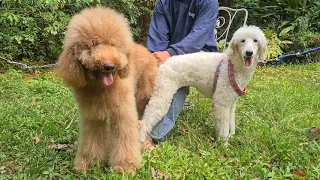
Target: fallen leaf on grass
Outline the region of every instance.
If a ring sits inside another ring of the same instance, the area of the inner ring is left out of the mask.
[[[201,156],[202,154],[202,156],[209,155],[211,153],[201,149],[198,149]]]
[[[152,166],[151,171],[153,179],[154,178],[159,178],[163,180],[168,180],[169,178],[169,177],[158,171],[156,171]]]
[[[310,129],[310,132],[312,136],[316,138],[320,138],[320,128],[314,127]]]
[[[221,154],[219,157],[219,159],[224,159],[231,158],[225,154]]]
[[[50,144],[52,145],[48,145],[49,150],[50,149],[59,150],[65,150],[69,148],[69,145],[67,144]]]
[[[0,174],[2,174],[6,173],[6,167],[4,166],[0,166]]]
[[[250,179],[253,180],[261,180],[261,178],[252,178],[254,179]]]
[[[65,172],[65,174],[69,175],[72,174],[70,170],[68,169],[66,169]]]
[[[55,123],[59,125],[63,125],[65,123],[61,121],[55,121]]]
[[[271,164],[265,163],[264,162],[263,167],[270,169],[272,169],[273,165]]]
[[[0,174],[5,174],[12,175],[13,173],[11,169],[5,166],[0,166]]]
[[[36,132],[35,137],[33,137],[33,139],[35,143],[36,144],[37,144],[41,141],[40,140]]]
[[[293,170],[293,175],[297,177],[304,178],[306,177],[306,173],[304,171],[300,170],[295,170],[294,172]]]
[[[34,78],[38,78],[39,76],[39,74],[37,73],[35,74],[23,74],[23,77],[26,82],[28,82]]]

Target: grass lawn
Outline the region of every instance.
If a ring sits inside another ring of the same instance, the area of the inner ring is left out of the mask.
[[[247,89],[247,95],[241,98],[237,105],[236,119],[237,123],[236,135],[230,139],[229,146],[214,143],[214,124],[210,115],[211,103],[208,99],[193,100],[191,107],[183,111],[172,133],[168,136],[168,140],[156,146],[156,149],[150,152],[143,152],[144,159],[142,168],[138,170],[134,179],[150,179],[158,174],[151,171],[157,171],[172,179],[251,179],[255,178],[266,179],[296,179],[300,176],[309,179],[320,179],[320,141],[304,131],[311,127],[320,127],[320,63],[304,66],[300,65],[273,67],[259,67],[253,79]],[[106,167],[96,165],[85,173],[78,173],[74,171],[73,164],[78,136],[79,118],[76,105],[71,93],[51,72],[31,75],[12,70],[0,75],[0,179],[127,179],[125,175],[121,176]],[[58,150],[50,148],[51,144],[68,144],[67,148]],[[39,138],[39,142],[35,143],[35,137]]]

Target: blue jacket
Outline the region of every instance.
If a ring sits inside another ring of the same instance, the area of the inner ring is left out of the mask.
[[[171,56],[179,54],[183,54],[197,52],[201,50],[209,52],[214,52],[218,51],[215,38],[214,31],[219,7],[218,0],[158,0],[155,6],[150,25],[147,43],[147,47],[151,52],[167,50]]]

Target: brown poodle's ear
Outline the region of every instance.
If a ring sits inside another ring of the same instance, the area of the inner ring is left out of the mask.
[[[129,59],[131,58],[132,54],[130,53],[126,54],[128,55],[120,54],[120,58],[119,62],[120,61],[122,65],[125,65],[122,68],[117,71],[117,73],[121,79],[127,78],[131,72],[129,71],[131,71]]]
[[[259,43],[259,60],[265,60],[267,56],[267,41],[264,37],[262,41],[262,42]]]
[[[128,77],[130,73],[130,68],[128,64],[126,66],[119,70],[117,71],[119,72],[117,72],[120,78],[123,79]]]
[[[86,81],[83,67],[74,55],[74,51],[70,49],[65,47],[59,57],[58,64],[58,74],[63,80],[66,85],[73,87],[82,87],[86,85]]]

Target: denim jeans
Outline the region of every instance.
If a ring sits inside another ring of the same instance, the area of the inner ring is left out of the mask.
[[[175,124],[176,120],[184,105],[186,99],[189,93],[189,87],[182,87],[175,93],[169,109],[167,113],[159,123],[154,127],[153,128],[150,134],[149,134],[153,140],[153,141],[158,142],[165,141],[166,139],[167,134],[171,131]]]

